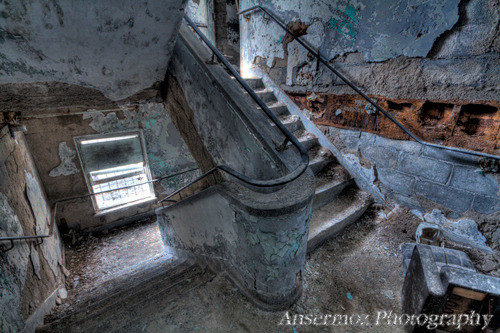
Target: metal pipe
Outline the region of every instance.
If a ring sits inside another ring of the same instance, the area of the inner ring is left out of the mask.
[[[500,160],[500,156],[454,147],[450,147],[426,142],[422,140],[409,130],[402,124],[370,98],[349,80],[331,66],[325,58],[318,51],[314,50],[292,32],[268,9],[260,5],[257,5],[237,13],[238,16],[255,10],[262,10],[282,28],[289,35],[296,40],[311,53],[315,55],[327,68],[335,74],[350,87],[376,108],[380,112],[394,123],[415,141],[423,145],[435,148],[457,152],[470,155]]]

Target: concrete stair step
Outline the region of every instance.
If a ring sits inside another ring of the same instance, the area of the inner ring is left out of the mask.
[[[267,88],[265,88],[261,89],[255,90],[255,92],[260,99],[265,103],[268,104],[277,102],[277,100],[272,90],[271,90]]]
[[[271,103],[267,104],[268,108],[277,116],[288,115],[290,115],[290,113],[287,107],[284,103],[280,102],[274,102],[276,103]]]
[[[288,130],[292,133],[301,129],[303,129],[303,125],[298,116],[294,115],[284,115],[278,117],[279,119]],[[272,127],[276,127],[276,126],[273,122],[270,123]]]
[[[341,233],[347,227],[360,218],[373,201],[367,193],[352,187],[350,187],[339,195],[331,202],[320,209],[313,211],[310,226],[308,240],[308,246],[307,251],[309,252],[315,249],[327,240]]]
[[[180,298],[191,290],[207,282],[214,278],[215,274],[198,266],[194,266],[191,270],[176,276],[175,279],[169,279],[169,283],[166,287],[161,285],[150,288],[148,294],[143,294],[141,299],[128,302],[122,306],[121,304],[109,315],[97,321],[92,321],[90,325],[82,332],[139,332],[143,330],[143,326],[132,329],[138,322],[137,318],[141,318],[141,325],[148,321],[146,318],[157,314],[158,310],[164,308],[165,304],[169,304],[173,301]]]
[[[263,83],[262,79],[258,78],[249,78],[245,79],[246,83],[253,89],[256,90],[260,89],[264,89],[265,87],[264,83]]]
[[[69,312],[60,318],[53,320],[49,318],[50,322],[47,324],[37,328],[37,332],[64,332],[71,328],[70,331],[83,332],[90,322],[96,318],[102,319],[107,315],[112,313],[129,302],[134,303],[134,299],[140,299],[156,290],[162,290],[172,285],[172,282],[176,282],[178,278],[196,269],[197,266],[184,260],[176,260],[169,263],[161,263],[153,267],[145,267],[139,272],[138,276],[126,276],[121,279],[117,279],[110,281],[111,288],[107,288],[104,285],[97,290],[92,291],[92,295],[88,300],[72,305],[74,310]]]
[[[327,149],[319,146],[317,147],[313,147],[309,152],[309,157],[310,159],[309,166],[315,175],[316,175],[332,162],[336,161],[336,160],[332,153]]]
[[[296,130],[293,134],[297,137],[298,140],[304,147],[308,151],[315,148],[319,146],[319,143],[317,137],[312,134],[308,132],[301,130],[297,131]],[[292,143],[289,143],[288,146],[292,146]]]
[[[353,179],[344,167],[337,163],[331,163],[315,176],[317,180],[316,185],[315,195],[313,203],[313,211],[321,208],[333,200],[345,189],[350,186],[355,184]]]

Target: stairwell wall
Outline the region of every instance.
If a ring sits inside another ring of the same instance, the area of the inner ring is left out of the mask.
[[[50,238],[45,238],[42,244],[38,245],[31,241],[15,241],[13,249],[6,252],[0,252],[0,332],[20,332],[26,325],[32,329],[42,322],[44,315],[48,313],[55,304],[56,291],[64,282],[64,276],[62,270],[64,263],[64,252],[58,229],[51,221],[51,210],[45,192],[26,143],[23,133],[18,132],[12,135],[8,126],[3,126],[0,130],[0,237],[40,235],[50,234]],[[4,249],[10,247],[10,242],[1,242]]]
[[[409,3],[400,0],[382,1],[296,1],[264,0],[257,3],[270,9],[282,19],[287,27],[321,53],[332,65],[416,134],[430,142],[500,154],[498,131],[500,127],[500,82],[497,65],[500,61],[499,3],[486,0],[449,0]],[[422,147],[408,138],[333,74],[261,12],[240,16],[242,73],[248,76],[266,74],[297,108],[322,130],[342,155],[343,160],[356,166],[349,170],[358,170],[355,177],[380,189],[386,198],[411,207],[425,210],[437,205],[453,216],[468,214],[490,215],[500,211],[499,166],[460,154],[448,153],[442,150]],[[252,7],[255,2],[243,0],[240,9]]]

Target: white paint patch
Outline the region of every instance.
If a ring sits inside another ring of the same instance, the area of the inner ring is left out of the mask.
[[[76,151],[71,150],[67,145],[66,142],[61,142],[59,145],[59,156],[61,161],[60,165],[50,171],[49,176],[53,177],[57,177],[62,175],[66,176],[79,173],[79,169],[78,169],[73,161],[76,155]]]
[[[29,254],[29,248],[26,242],[16,242],[14,248],[4,254],[4,259],[0,267],[0,331],[19,331],[24,325],[24,319],[21,313],[21,305],[22,295],[26,277]],[[7,197],[2,193],[0,193],[0,237],[15,236],[23,236],[23,230],[18,218],[8,203]]]
[[[31,243],[30,248],[30,258],[33,268],[35,274],[38,278],[40,280],[42,279],[40,273],[40,260],[39,255],[33,243]]]
[[[51,211],[47,203],[46,197],[40,184],[37,179],[33,176],[29,172],[25,171],[27,196],[36,220],[36,235],[45,235],[50,234]],[[60,272],[58,264],[62,264],[62,243],[59,236],[57,226],[53,226],[53,233],[50,238],[45,238],[43,244],[40,245],[43,256],[56,276],[58,276]]]
[[[468,245],[477,249],[492,253],[492,249],[486,245],[486,239],[478,229],[477,223],[473,220],[469,219],[451,220],[447,219],[441,211],[435,208],[432,212],[424,215],[424,221],[437,226],[443,231],[445,238],[461,244]]]

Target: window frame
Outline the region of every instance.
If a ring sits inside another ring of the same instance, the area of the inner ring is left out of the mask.
[[[150,183],[148,185],[151,193],[151,197],[137,200],[100,209],[96,199],[96,195],[91,195],[91,198],[95,213],[95,216],[101,215],[140,204],[152,201],[157,199],[153,184],[151,181],[152,177],[147,156],[146,146],[142,130],[138,129],[139,130],[132,130],[104,133],[94,134],[78,136],[73,138],[82,170],[89,193],[93,194],[94,192],[93,186],[98,185],[91,178],[91,173],[87,169],[84,156],[82,156],[81,147],[82,141],[120,137],[138,135],[141,147],[143,162],[143,169],[147,179]],[[118,180],[130,177],[131,173],[113,177],[109,181]]]

